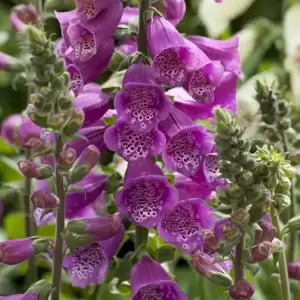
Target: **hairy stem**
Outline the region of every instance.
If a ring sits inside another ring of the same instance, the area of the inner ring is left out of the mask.
[[[138,44],[138,50],[145,55],[147,55],[148,51],[147,43],[146,28],[146,24],[144,18],[145,11],[149,8],[151,4],[151,0],[140,0],[139,3],[139,23]],[[141,245],[146,244],[147,244],[148,238],[148,229],[142,227],[136,226],[135,231],[135,248],[138,249]]]
[[[291,300],[291,296],[290,289],[288,274],[287,267],[287,263],[285,251],[284,250],[279,253],[279,270],[281,286],[281,299],[284,300]],[[282,236],[281,234],[279,216],[276,210],[272,206],[271,210],[271,214],[273,225],[276,227],[277,231],[277,238],[281,240],[282,240]]]
[[[244,265],[243,258],[245,239],[245,235],[243,232],[242,234],[239,241],[239,242],[236,247],[236,250],[234,264],[234,279],[235,283],[236,283],[241,280],[244,279]]]
[[[57,195],[60,201],[59,207],[57,211],[56,224],[56,231],[55,240],[54,257],[52,275],[52,283],[55,288],[55,290],[52,296],[52,300],[59,300],[60,296],[61,278],[63,258],[63,251],[64,246],[62,234],[64,230],[65,224],[65,195],[63,177],[57,167],[56,169],[56,189]],[[59,133],[56,136],[56,156],[63,150],[63,144],[62,137]]]
[[[33,0],[33,4],[39,13],[41,17],[42,16],[43,10],[43,1],[41,0]]]
[[[294,261],[296,259],[297,255],[298,234],[297,232],[293,232],[289,234],[288,239],[287,258],[288,262]],[[288,210],[286,210],[286,215],[284,215],[284,219],[285,223],[290,219],[296,216],[297,212],[297,205],[295,189],[295,177],[292,181],[291,189],[290,192],[291,204]],[[280,131],[281,139],[283,146],[284,153],[289,151],[289,147],[286,135],[284,131]]]

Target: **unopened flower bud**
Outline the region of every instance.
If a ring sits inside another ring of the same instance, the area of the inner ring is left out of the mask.
[[[77,156],[76,155],[76,151],[73,149],[71,148],[63,150],[61,153],[60,152],[57,158],[57,163],[58,167],[59,167],[63,169],[67,169],[71,168],[73,164],[76,160]]]
[[[234,183],[230,183],[227,189],[227,193],[232,197],[234,198],[238,198],[242,196],[243,194],[243,190],[238,184]]]
[[[42,156],[50,154],[54,149],[50,141],[46,141],[40,138],[38,138],[34,137],[36,138],[31,138],[22,145],[24,146],[22,147],[31,149],[33,155],[34,154],[38,154]]]
[[[82,109],[78,108],[73,108],[68,122],[63,129],[63,133],[67,136],[73,136],[81,127],[83,123],[84,119],[84,112]]]
[[[59,107],[62,111],[66,111],[72,108],[74,100],[74,97],[71,93],[58,99],[58,103]]]
[[[42,97],[44,96],[38,93],[35,93],[30,96],[30,103],[33,104],[36,109],[41,112],[45,113],[47,112],[51,112],[53,107],[53,103],[46,100],[46,98]]]
[[[61,113],[54,114],[50,114],[47,119],[47,127],[49,127],[55,130],[60,130],[65,126],[68,121],[68,117],[66,113],[59,112]]]
[[[26,260],[36,254],[47,251],[48,247],[49,247],[49,243],[48,239],[44,238],[23,238],[25,239],[8,240],[0,243],[0,262],[6,264],[10,265],[14,265],[22,262]]]
[[[245,280],[241,280],[236,283],[230,288],[229,293],[232,299],[235,300],[243,300],[250,299],[253,295],[255,291],[254,286],[247,281]]]
[[[47,41],[45,34],[42,31],[37,28],[33,26],[28,26],[27,28],[26,26],[26,31],[28,38],[29,42],[34,45],[44,45],[48,42]]]
[[[276,236],[277,232],[276,228],[272,223],[267,221],[268,220],[261,219],[258,223],[262,230],[262,234],[260,240],[255,240],[255,243],[257,243],[265,241],[272,242],[273,240]]]
[[[289,278],[296,279],[296,280],[300,280],[300,261],[293,261],[295,262],[288,263],[287,269],[288,267],[288,272]]]
[[[284,119],[280,121],[278,125],[278,129],[281,130],[286,130],[290,128],[291,126],[291,121],[288,119]]]
[[[108,239],[115,235],[119,230],[122,225],[122,222],[120,217],[116,215],[107,215],[105,216],[99,216],[91,218],[85,218],[78,220],[73,220],[69,221],[66,227],[66,239],[68,244],[68,240],[74,243],[72,245],[67,245],[73,248],[80,246],[88,245],[94,242]],[[67,239],[70,235],[76,238],[75,239]]]
[[[270,242],[263,242],[259,244],[254,246],[251,250],[251,261],[254,262],[261,262],[267,259],[272,253],[272,243]]]
[[[243,187],[247,187],[251,185],[253,181],[253,176],[252,172],[248,171],[246,171],[242,172],[239,176],[238,174],[238,184],[242,186]]]
[[[235,240],[240,234],[240,232],[238,226],[230,221],[229,219],[223,219],[225,220],[221,220],[220,223],[219,228],[220,226],[220,232],[224,239],[229,240]]]
[[[33,6],[27,5],[18,5],[14,7],[10,17],[10,23],[13,29],[18,32],[24,30],[28,24],[36,24],[40,21],[40,17],[38,12],[37,11]]]
[[[36,164],[29,160],[23,160],[18,162],[18,166],[20,170],[23,174],[24,176],[29,178],[44,179],[50,178],[53,174],[52,168],[50,166],[46,165],[40,165]]]
[[[71,171],[70,181],[71,183],[75,183],[79,181],[84,178],[97,163],[98,162],[100,157],[100,153],[98,149],[94,145],[90,145],[83,151],[79,157],[75,162],[73,167]]]
[[[14,72],[20,72],[24,70],[24,67],[21,61],[16,58],[13,57],[4,53],[0,52],[0,70],[4,70]]]
[[[203,229],[201,233],[202,239],[205,244],[209,249],[216,250],[218,249],[220,245],[220,241],[219,238],[215,232],[207,229]]]
[[[276,185],[275,189],[275,193],[278,194],[285,194],[289,193],[291,186],[291,180],[290,182],[289,178],[285,177],[284,179],[280,179],[282,180]]]
[[[35,107],[33,104],[28,104],[27,108],[26,109],[26,113],[32,122],[41,127],[46,128],[48,127],[47,122],[47,115],[43,113],[39,113],[39,112]]]
[[[273,198],[273,199],[275,202],[275,203],[277,210],[281,211],[287,208],[291,205],[291,200],[289,196],[284,194],[276,194]]]
[[[234,210],[231,215],[230,219],[232,223],[239,225],[243,225],[248,223],[250,219],[250,215],[248,211],[244,209],[240,208],[237,208],[239,209]]]
[[[34,284],[30,286],[25,295],[27,296],[29,294],[33,295],[33,298],[31,299],[48,300],[50,295],[54,292],[55,289],[52,284],[47,281],[43,279],[34,283]]]
[[[41,208],[54,208],[58,206],[59,202],[59,200],[56,195],[52,194],[53,193],[48,193],[41,190],[37,190],[31,194],[30,199],[34,206],[34,207]]]
[[[10,116],[3,121],[1,125],[1,135],[7,143],[11,144],[12,145],[18,145],[19,141],[18,130],[23,120],[23,118],[21,115],[15,114]]]

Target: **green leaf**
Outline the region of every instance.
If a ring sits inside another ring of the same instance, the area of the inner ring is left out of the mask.
[[[23,238],[25,235],[24,221],[24,217],[22,213],[18,212],[14,213],[12,213],[5,216],[3,221],[4,225],[4,228],[7,234],[9,240],[10,239],[14,239]]]
[[[111,126],[115,124],[116,122],[116,115],[111,116],[113,117],[104,117],[104,121],[106,126]]]
[[[114,278],[115,276],[118,280],[117,285],[120,285],[122,282],[127,281],[128,281],[130,277],[130,273],[133,265],[132,264],[132,258],[134,254],[133,252],[128,252],[117,267],[116,268],[114,274]]]
[[[24,178],[22,174],[19,170],[16,162],[10,158],[9,157],[1,156],[0,157],[0,172],[1,180],[5,182],[16,181],[21,180]]]
[[[160,246],[157,251],[157,261],[161,263],[162,263],[173,260],[175,257],[175,253],[176,249],[174,246],[167,244]]]
[[[11,145],[7,144],[1,136],[0,139],[0,154],[7,155],[15,155],[17,152],[15,148]],[[1,35],[1,31],[0,33]]]

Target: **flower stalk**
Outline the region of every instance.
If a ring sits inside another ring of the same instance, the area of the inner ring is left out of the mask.
[[[244,264],[243,259],[245,240],[245,236],[246,235],[242,234],[236,247],[236,250],[234,264],[234,282],[236,283],[244,279]]]

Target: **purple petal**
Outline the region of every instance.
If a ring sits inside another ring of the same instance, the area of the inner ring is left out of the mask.
[[[30,138],[34,138],[35,137],[39,138],[41,133],[41,128],[35,124],[27,117],[25,117],[19,128],[19,137],[21,145],[23,145],[27,142],[28,142]]]
[[[205,154],[209,153],[213,150],[214,146],[213,141],[213,136],[207,132],[205,128],[201,126],[191,126],[180,131],[168,140],[166,147],[162,154],[164,163],[168,169],[176,171],[188,177],[195,175],[201,169],[202,165],[202,161]]]
[[[67,65],[66,69],[70,76],[71,81],[70,86],[70,90],[74,92],[75,96],[76,95],[80,92],[83,87],[84,84],[83,79],[77,67],[71,64]]]
[[[34,212],[34,216],[36,224],[39,228],[39,226],[43,226],[49,224],[53,222],[56,216],[56,215],[55,211],[50,212],[46,214],[43,216],[45,209],[39,208],[35,208]]]
[[[160,282],[161,281],[171,281],[171,280],[168,274],[161,265],[147,256],[143,256],[132,268],[130,277],[131,283],[132,294],[133,294],[137,293],[140,288],[146,285]]]
[[[90,284],[99,284],[104,282],[106,275],[108,271],[108,266],[109,262],[104,250],[102,246],[98,243],[94,243],[86,247],[77,248],[77,254],[72,255],[64,257],[63,265],[67,270],[70,276],[72,281],[72,285],[77,287],[84,288]]]
[[[119,24],[124,25],[128,25],[133,19],[138,17],[139,11],[139,9],[137,8],[128,7],[124,8],[122,16],[120,21]]]
[[[126,186],[130,181],[139,177],[152,175],[163,176],[163,172],[162,171],[157,164],[156,164],[151,160],[139,160],[135,162],[130,162],[127,167],[126,172],[124,178],[124,186]]]
[[[162,239],[169,243],[174,244],[178,248],[184,252],[189,253],[193,252],[201,247],[202,243],[201,235],[201,231],[203,228],[212,229],[215,223],[215,216],[212,212],[212,208],[206,205],[205,202],[199,199],[190,199],[178,202],[170,211],[164,214],[157,228],[158,233]]]
[[[122,53],[123,54],[127,56],[131,55],[137,52],[137,43],[135,38],[133,37],[128,37],[121,43],[115,47],[115,50]]]
[[[9,116],[2,122],[1,127],[1,135],[6,142],[13,145],[13,144],[17,144],[19,141],[19,139],[18,130],[23,121],[24,117],[18,114],[14,114]]]
[[[133,161],[141,159],[146,159],[161,153],[164,147],[166,142],[165,137],[163,133],[157,130],[153,130],[149,132],[135,132],[131,130],[129,125],[121,121],[115,125],[110,127],[105,131],[104,135],[104,139],[105,143],[110,150],[115,152],[126,160],[129,161]]]
[[[117,195],[115,201],[119,212],[130,219],[135,224],[148,228],[153,228],[160,219],[163,212],[168,210],[176,203],[178,198],[176,190],[172,187],[166,178],[162,176],[149,175],[147,176],[139,177],[129,182]]]

